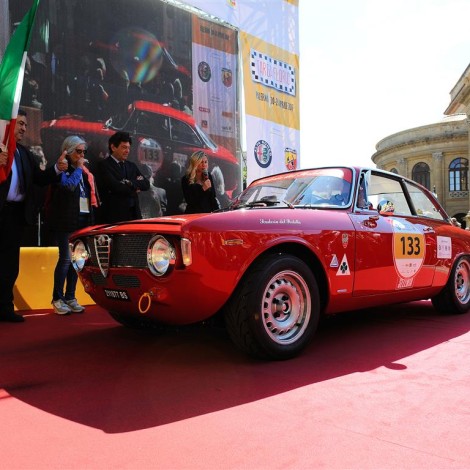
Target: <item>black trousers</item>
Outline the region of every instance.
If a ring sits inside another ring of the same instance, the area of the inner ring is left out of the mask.
[[[24,203],[20,202],[6,202],[0,212],[0,315],[7,315],[14,312],[13,293],[14,286],[19,273],[19,269],[20,247],[25,227]]]

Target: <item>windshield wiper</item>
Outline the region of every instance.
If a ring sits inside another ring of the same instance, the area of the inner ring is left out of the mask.
[[[276,205],[282,203],[289,207],[291,209],[295,208],[291,203],[285,200],[280,201],[272,197],[264,197],[260,199],[232,206],[233,209],[236,209],[249,207],[267,207]]]

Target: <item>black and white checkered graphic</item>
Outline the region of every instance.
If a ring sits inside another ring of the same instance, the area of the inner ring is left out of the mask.
[[[251,49],[250,55],[251,61],[250,61],[252,80],[290,95],[295,96],[296,91],[295,68],[287,63],[278,60],[258,51]],[[279,75],[287,76],[287,79],[282,81],[277,80],[274,76],[274,71],[279,72]]]

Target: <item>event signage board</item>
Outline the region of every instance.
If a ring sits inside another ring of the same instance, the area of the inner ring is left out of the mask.
[[[51,165],[60,153],[60,146],[66,135],[81,135],[89,144],[88,158],[92,166],[107,154],[107,138],[116,129],[128,130],[134,138],[131,157],[152,181],[155,194],[166,192],[167,215],[181,212],[180,196],[168,188],[178,186],[191,153],[198,148],[207,149],[211,166],[221,168],[223,191],[231,198],[242,189],[242,170],[246,164],[246,184],[260,176],[299,167],[299,87],[298,0],[239,0],[133,1],[131,16],[127,0],[113,0],[110,13],[110,3],[103,0],[82,0],[78,2],[59,2],[52,0],[40,0],[26,64],[21,104],[28,112],[29,129],[24,141],[36,154],[40,163]],[[10,1],[0,11],[8,17],[11,33],[33,2]],[[153,206],[151,197],[144,205]]]
[[[300,168],[300,152],[299,67],[298,11],[298,0],[261,0],[255,2],[251,0],[183,0],[188,4],[210,14],[238,28],[243,80],[242,98],[244,107],[243,120],[244,137],[242,145],[246,152],[247,182],[262,176],[288,170]]]

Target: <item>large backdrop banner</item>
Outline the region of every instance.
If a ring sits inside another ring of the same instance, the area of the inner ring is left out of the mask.
[[[218,175],[223,196],[233,197],[243,188],[242,170],[246,169],[245,182],[262,176],[299,167],[299,101],[298,0],[191,0],[181,1],[159,0],[112,0],[72,0],[65,2],[54,0],[40,0],[28,50],[20,106],[27,109],[29,126],[24,143],[29,146],[42,166],[50,165],[58,158],[64,137],[78,134],[87,141],[91,168],[106,155],[109,136],[117,130],[129,131],[133,137],[131,157],[152,182],[152,195],[166,198],[164,214],[179,214],[182,210],[181,177],[193,152],[202,148],[208,155],[211,171]],[[8,16],[10,36],[34,1],[11,0],[0,5],[0,14]],[[153,200],[145,194],[142,201],[145,217],[155,217]]]
[[[244,103],[242,147],[246,152],[247,182],[265,175],[300,168],[299,153],[300,141],[299,78],[298,0],[184,0],[184,2],[212,15],[239,29],[239,47],[241,62],[243,105]]]

